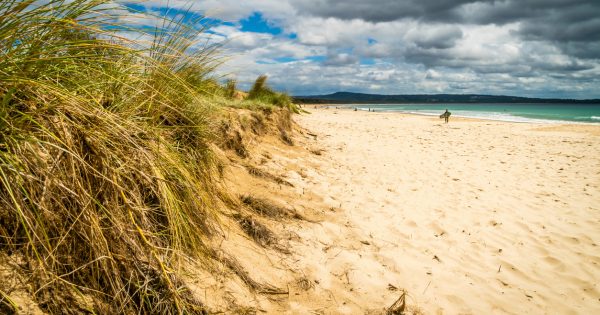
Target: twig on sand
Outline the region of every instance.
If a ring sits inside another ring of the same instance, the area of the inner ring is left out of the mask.
[[[386,311],[386,315],[402,315],[404,312],[406,305],[406,291],[402,289],[402,293],[401,295]]]
[[[430,285],[431,281],[429,281],[427,285],[422,294],[426,294],[425,293]]]

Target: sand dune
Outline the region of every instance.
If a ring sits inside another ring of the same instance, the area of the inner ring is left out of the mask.
[[[321,109],[296,117],[299,124],[318,136],[301,139],[301,147],[325,149],[322,155],[297,154],[293,151],[276,153],[267,166],[286,172],[305,208],[325,209],[319,222],[285,227],[298,236],[290,241],[294,254],[288,263],[315,281],[313,290],[292,294],[286,306],[289,312],[355,313],[376,312],[395,301],[401,288],[408,291],[408,302],[425,313],[524,314],[587,314],[600,313],[600,227],[600,140],[597,127],[580,126],[550,127],[541,125],[454,119],[447,125],[434,118],[398,114],[354,112],[346,110]],[[301,197],[303,191],[312,191],[316,199]]]

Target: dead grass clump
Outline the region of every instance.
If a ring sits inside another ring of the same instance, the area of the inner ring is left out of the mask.
[[[216,252],[212,255],[226,267],[239,277],[249,288],[258,293],[265,294],[277,295],[282,294],[288,294],[289,291],[282,289],[270,284],[266,284],[260,283],[253,279],[250,275],[240,264],[234,257],[229,256],[222,252]]]
[[[244,232],[260,245],[266,247],[270,246],[277,243],[277,239],[273,233],[265,226],[261,223],[256,220],[251,216],[247,216],[237,215],[235,218]]]
[[[302,278],[297,279],[296,284],[298,287],[299,288],[304,291],[308,291],[309,289],[314,288],[314,284],[312,281],[305,277],[300,277]]]
[[[281,185],[285,185],[290,187],[294,187],[294,185],[281,177],[267,172],[257,167],[250,165],[245,165],[246,170],[247,168],[248,173],[256,177],[263,178],[270,180],[276,183]]]
[[[260,136],[269,132],[269,126],[267,123],[267,119],[261,111],[257,110],[253,110],[250,112],[242,112],[240,113],[230,112],[228,117],[222,120],[219,130],[220,138],[220,146],[226,150],[233,150],[239,156],[243,158],[249,157],[249,151],[246,145],[248,140],[244,139],[252,134]]]
[[[265,199],[259,198],[254,197],[249,195],[240,196],[240,200],[252,210],[256,213],[260,215],[272,218],[276,218],[295,217],[293,213],[289,210],[274,203]]]
[[[402,290],[401,296],[389,307],[388,307],[386,311],[386,315],[403,315],[406,307],[406,292]]]
[[[281,111],[281,112],[278,118],[278,125],[279,129],[284,130],[292,130],[293,124],[292,116],[292,112],[290,111]]]
[[[285,129],[280,129],[280,137],[282,141],[286,144],[290,146],[294,146],[294,142],[288,131],[284,130]]]
[[[230,314],[245,315],[255,315],[259,312],[258,311],[256,308],[252,307],[247,307],[234,305],[233,307],[230,307],[228,311],[232,313]]]
[[[265,103],[254,101],[246,101],[238,104],[232,104],[231,107],[249,110],[236,113],[230,112],[227,119],[222,120],[219,130],[220,139],[219,144],[223,149],[230,150],[234,150],[240,157],[245,158],[249,156],[246,144],[252,142],[252,135],[261,136],[269,134],[277,136],[283,143],[292,146],[294,145],[292,112],[286,108],[278,108]]]
[[[264,178],[268,178],[270,174],[263,170],[257,167],[250,165],[245,165],[246,170],[247,168],[248,173],[256,177]]]
[[[319,155],[318,156],[322,155],[322,154],[324,150],[322,149],[310,149],[309,152],[315,155]]]
[[[391,305],[385,310],[385,315],[422,315],[424,314],[420,308],[416,306],[412,305],[407,305],[406,300],[407,294],[407,290],[400,290],[401,294],[399,298]],[[389,285],[392,287],[394,286]]]
[[[290,134],[292,130],[293,123],[292,122],[292,112],[288,111],[281,113],[278,118],[278,122],[277,123],[280,134],[280,139],[286,144],[292,146],[294,145],[294,142]]]
[[[244,140],[241,134],[237,129],[231,133],[226,135],[225,136],[224,148],[229,150],[233,150],[239,157],[244,158],[249,157],[249,152],[244,143]]]
[[[251,122],[251,129],[254,134],[259,135],[264,135],[267,131],[266,119],[264,115],[262,113],[253,111],[251,114],[252,119]]]

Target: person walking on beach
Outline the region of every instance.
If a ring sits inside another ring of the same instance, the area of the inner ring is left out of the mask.
[[[440,114],[440,118],[444,118],[445,119],[445,123],[448,123],[449,119],[449,118],[451,114],[448,110],[447,108],[444,113],[441,116]]]

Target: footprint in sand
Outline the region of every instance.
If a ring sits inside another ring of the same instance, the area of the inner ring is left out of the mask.
[[[416,222],[412,220],[409,220],[405,222],[405,226],[406,224],[407,226],[415,228],[419,226],[417,224]]]
[[[522,280],[529,281],[531,281],[531,277],[526,273],[523,272],[516,267],[512,264],[505,260],[501,260],[502,271],[505,271]]]
[[[551,266],[557,271],[562,272],[566,271],[567,269],[564,263],[557,259],[551,256],[547,256],[543,258],[543,261],[550,265]]]
[[[572,245],[576,245],[580,244],[580,242],[578,238],[573,237],[563,236],[562,239],[568,243]]]
[[[457,296],[453,295],[445,295],[446,299],[452,303],[452,304],[456,306],[460,305],[464,305],[464,303],[465,303],[463,299]]]
[[[436,222],[433,222],[427,225],[434,234],[436,237],[441,236],[442,236],[447,233],[446,232],[446,231],[439,226]]]

